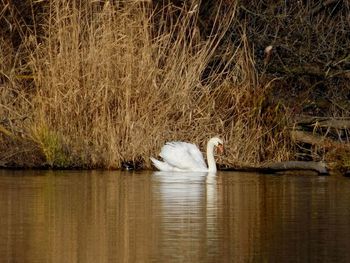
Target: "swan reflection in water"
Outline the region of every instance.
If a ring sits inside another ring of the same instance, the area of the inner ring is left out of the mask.
[[[197,205],[203,203],[201,201],[210,200],[206,194],[208,188],[210,189],[209,193],[213,193],[213,189],[210,188],[215,188],[215,173],[197,172],[169,172],[157,171],[159,172],[154,172],[153,176],[160,185],[159,189],[159,193],[162,201],[166,202],[170,200],[175,202],[179,202],[186,201],[186,204],[192,203]]]
[[[161,237],[165,253],[169,255],[176,255],[183,260],[190,260],[199,259],[203,256],[207,256],[212,249],[209,243],[217,239],[216,225],[217,221],[216,197],[216,177],[215,173],[196,172],[154,172],[153,176],[158,184],[156,194],[160,201],[160,227],[162,232]],[[179,254],[178,249],[182,247],[183,252]],[[200,241],[198,237],[207,237]]]

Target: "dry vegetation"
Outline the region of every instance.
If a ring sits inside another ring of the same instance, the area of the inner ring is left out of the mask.
[[[292,112],[301,105],[292,105],[290,100],[281,100],[282,88],[288,91],[291,75],[282,78],[278,71],[270,72],[279,63],[262,64],[257,60],[254,33],[270,34],[267,29],[254,29],[257,21],[244,19],[248,11],[256,15],[257,10],[250,10],[240,2],[228,1],[208,7],[206,3],[196,5],[152,4],[147,1],[84,1],[52,0],[45,4],[40,2],[28,4],[26,11],[21,10],[13,3],[2,0],[5,5],[0,13],[1,23],[15,28],[5,30],[0,40],[0,165],[5,166],[91,167],[120,168],[126,160],[150,168],[149,156],[155,156],[164,142],[170,140],[184,140],[194,142],[204,147],[209,136],[218,134],[225,139],[227,153],[219,162],[227,166],[257,165],[269,161],[289,160],[295,158],[295,148],[291,142],[288,130],[292,124]],[[280,43],[275,39],[271,42],[258,40],[262,48],[270,44],[279,45],[287,51],[287,43]],[[345,111],[338,107],[334,112],[343,116]],[[281,57],[275,51],[272,61]],[[281,70],[290,72],[285,65]],[[313,94],[311,89],[306,91]]]

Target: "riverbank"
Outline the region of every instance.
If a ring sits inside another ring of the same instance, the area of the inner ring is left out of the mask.
[[[101,168],[118,169],[128,162],[150,169],[149,157],[157,155],[164,142],[172,140],[190,141],[204,148],[209,137],[219,134],[225,141],[226,155],[218,158],[221,164],[228,167],[260,166],[265,163],[294,160],[326,160],[330,151],[323,147],[300,154],[304,146],[292,139],[291,130],[297,121],[297,117],[306,114],[324,117],[347,117],[349,110],[349,59],[346,49],[350,43],[344,30],[348,6],[327,6],[320,9],[298,3],[293,5],[267,6],[249,3],[195,4],[187,6],[173,2],[163,6],[156,2],[123,3],[53,0],[18,6],[8,5],[4,7],[0,21],[2,25],[0,85],[1,100],[0,139],[0,166],[5,167]],[[342,129],[341,143],[348,147],[349,129]],[[350,160],[347,150],[338,159]],[[348,165],[346,160],[340,167]]]

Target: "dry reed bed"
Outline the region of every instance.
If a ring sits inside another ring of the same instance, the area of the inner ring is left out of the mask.
[[[12,62],[19,54],[6,53],[5,42],[2,38],[1,58],[3,63],[1,72],[7,76],[1,87],[2,132],[1,137],[3,143],[0,154],[2,164],[27,165],[25,158],[32,158],[32,166],[48,165],[54,167],[87,167],[120,168],[123,162],[129,160],[140,162],[150,168],[149,156],[157,155],[162,144],[169,140],[183,140],[195,142],[203,148],[208,138],[217,134],[224,138],[227,152],[219,161],[226,166],[256,165],[267,160],[289,160],[294,154],[287,135],[288,113],[280,104],[265,111],[267,97],[272,82],[261,83],[256,73],[252,50],[243,31],[239,45],[235,47],[223,43],[236,11],[236,6],[232,5],[225,19],[215,17],[212,35],[204,40],[200,35],[198,28],[198,13],[193,5],[179,11],[170,5],[158,10],[136,2],[120,6],[104,3],[57,0],[49,2],[42,35],[24,36],[22,49],[25,54],[23,65]],[[218,54],[226,59],[224,64],[208,72],[208,66]],[[30,86],[27,79],[32,79]],[[176,16],[170,14],[177,12]]]

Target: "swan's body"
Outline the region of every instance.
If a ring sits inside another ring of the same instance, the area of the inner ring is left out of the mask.
[[[214,137],[209,140],[207,146],[207,155],[208,167],[205,162],[202,154],[196,145],[190,143],[184,142],[169,142],[165,144],[162,148],[160,153],[160,157],[162,157],[163,161],[160,161],[154,158],[150,158],[154,166],[161,171],[178,171],[187,172],[191,171],[206,172],[217,172],[216,163],[214,157],[214,148],[217,147],[219,151],[223,152],[223,143],[221,139]]]

